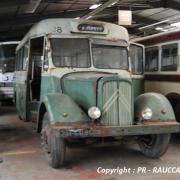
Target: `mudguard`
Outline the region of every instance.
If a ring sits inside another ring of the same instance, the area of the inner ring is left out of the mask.
[[[135,114],[135,118],[138,122],[139,121],[143,119],[141,114],[144,109],[149,108],[151,109],[153,113],[152,120],[169,121],[175,121],[175,115],[172,107],[170,103],[166,97],[160,94],[156,93],[144,93],[136,98],[135,103],[135,111],[134,109]]]
[[[41,123],[42,119],[42,111],[46,111],[49,113],[50,119],[51,124],[58,123],[56,122],[66,123],[81,122],[85,122],[90,120],[84,111],[74,102],[72,98],[64,94],[57,93],[54,93],[50,94],[46,94],[48,95],[44,96],[44,99],[41,104],[39,110],[38,127]],[[42,109],[46,108],[45,109],[45,110]],[[43,114],[44,116],[44,113]]]

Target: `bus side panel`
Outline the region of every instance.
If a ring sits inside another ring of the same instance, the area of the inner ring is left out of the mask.
[[[135,98],[140,95],[144,93],[144,79],[137,79],[133,78],[132,82],[133,86],[134,98]]]
[[[18,111],[19,116],[23,119],[26,120],[27,106],[27,72],[25,71],[19,71],[15,73],[15,79],[16,77],[15,83],[15,87],[16,107]]]
[[[166,96],[167,94],[171,93],[175,93],[179,94],[180,92],[180,83],[178,82],[174,82],[160,81],[162,82],[158,81],[146,81],[145,84],[145,91],[148,92],[155,92],[160,93]]]
[[[40,96],[41,102],[47,94],[52,93],[62,93],[61,86],[60,78],[54,76],[50,76],[44,73],[42,73],[41,84],[41,91]]]

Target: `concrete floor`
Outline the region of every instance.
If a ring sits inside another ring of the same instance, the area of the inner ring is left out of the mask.
[[[1,156],[3,159],[3,163],[0,163],[0,179],[5,180],[71,180],[84,180],[89,179],[112,180],[120,179],[124,180],[133,178],[133,180],[151,180],[155,178],[159,180],[180,179],[180,173],[163,173],[153,173],[152,170],[155,167],[180,167],[180,136],[178,135],[173,136],[168,151],[161,159],[157,160],[148,159],[143,156],[136,145],[125,145],[101,147],[94,147],[74,148],[68,149],[67,155],[66,166],[62,169],[57,170],[53,169],[48,165],[47,160],[41,147],[39,134],[36,134],[34,124],[23,122],[19,120],[14,107],[3,107],[0,111],[0,148]],[[111,175],[97,174],[97,167],[108,168],[121,168],[125,167],[135,171],[130,174],[124,173],[122,176],[117,173]],[[138,167],[145,167],[149,170],[145,173],[137,173]]]

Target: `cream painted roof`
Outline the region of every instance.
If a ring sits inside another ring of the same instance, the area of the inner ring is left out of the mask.
[[[57,18],[55,19],[49,19],[43,20],[33,26],[22,40],[19,45],[18,44],[17,50],[30,38],[35,37],[42,36],[46,34],[57,35],[61,36],[59,37],[66,36],[76,36],[76,37],[80,35],[80,33],[72,33],[74,26],[76,26],[76,27],[80,24],[84,23],[93,24],[104,25],[104,26],[108,33],[105,35],[100,34],[96,34],[86,33],[87,34],[81,33],[81,37],[85,36],[86,37],[93,37],[105,39],[119,39],[124,40],[128,42],[129,40],[129,36],[127,30],[123,27],[115,24],[98,21],[85,20],[77,19],[65,19]],[[57,27],[61,27],[62,31],[61,33],[54,32]]]

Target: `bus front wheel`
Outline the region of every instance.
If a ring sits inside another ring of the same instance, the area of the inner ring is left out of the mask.
[[[144,135],[139,137],[139,139],[138,143],[141,151],[146,157],[153,158],[158,158],[162,156],[167,150],[169,143],[171,135],[169,134],[156,134],[152,135]]]
[[[64,139],[59,137],[59,134],[55,132],[51,132],[49,116],[47,112],[46,112],[43,119],[43,124],[41,133],[42,137],[42,143],[45,150],[48,156],[49,164],[52,166],[50,167],[56,168],[56,169],[61,167],[64,165],[65,157],[65,153],[66,147]]]

